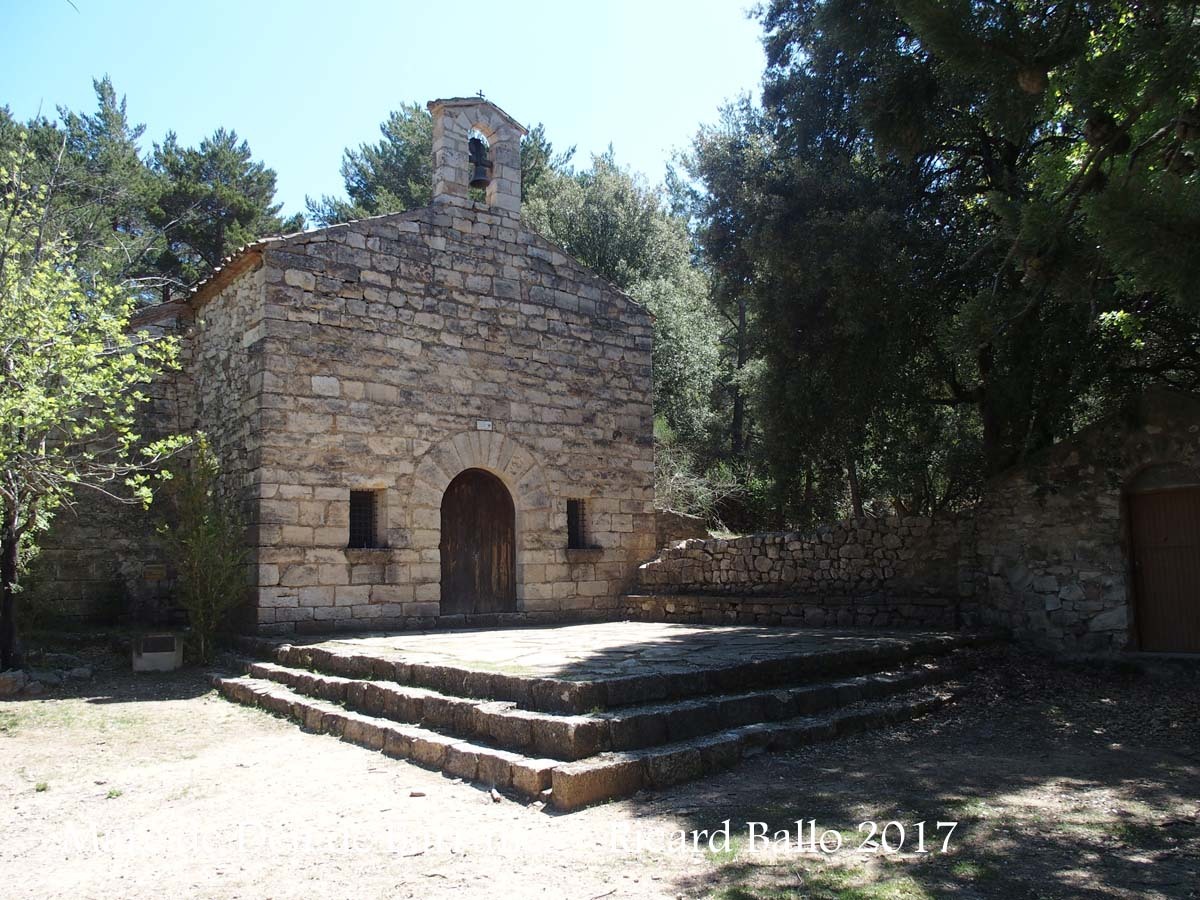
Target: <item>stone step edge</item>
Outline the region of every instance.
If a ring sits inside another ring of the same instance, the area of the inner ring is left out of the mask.
[[[804,716],[778,723],[749,725],[701,738],[644,750],[608,753],[574,763],[540,759],[482,746],[424,729],[345,710],[335,704],[302,696],[281,685],[260,679],[213,674],[210,682],[227,699],[289,718],[312,732],[336,736],[341,740],[459,778],[532,799],[541,799],[549,789],[552,806],[563,812],[630,795],[645,788],[660,789],[726,769],[759,752],[794,748],[921,716],[953,700],[957,691],[931,691],[908,701],[862,702],[825,716]]]
[[[643,749],[761,721],[780,721],[802,714],[813,714],[862,700],[878,699],[952,677],[966,668],[966,658],[952,656],[931,662],[917,661],[896,672],[878,672],[843,680],[697,698],[620,709],[597,714],[568,716],[520,709],[506,702],[447,696],[434,691],[386,682],[359,680],[289,668],[275,663],[249,662],[245,669],[251,677],[276,682],[308,697],[343,704],[355,712],[421,726],[515,752],[568,761],[587,758],[601,752]]]
[[[707,590],[666,588],[655,584],[652,589],[648,586],[638,591],[621,595],[621,601],[632,604],[647,601],[665,602],[691,600],[737,602],[747,604],[809,606],[819,607],[826,601],[850,601],[866,596],[880,596],[869,591],[844,594],[813,595],[806,593],[769,592],[760,593],[748,590],[721,589]],[[957,599],[944,594],[900,593],[894,596],[891,603],[905,603],[914,605],[943,607]],[[860,627],[851,625],[838,626],[835,622],[815,628],[849,628]],[[837,612],[848,607],[835,606],[831,611]],[[870,609],[870,603],[864,603],[862,608]],[[786,627],[799,627],[799,622]]]
[[[562,761],[534,758],[509,751],[484,746],[416,726],[365,715],[330,702],[305,696],[275,682],[243,676],[213,674],[210,682],[226,699],[248,706],[255,706],[295,721],[311,732],[336,736],[342,740],[460,778],[535,800],[551,786],[551,770]]]
[[[858,703],[823,716],[805,716],[777,723],[758,723],[671,745],[634,751],[606,753],[584,760],[556,765],[551,772],[551,804],[565,813],[598,803],[626,797],[645,789],[657,790],[729,769],[745,759],[765,751],[792,749],[917,718],[951,703],[963,691],[959,689],[927,690],[913,699]]]
[[[361,653],[336,653],[320,646],[291,644],[250,637],[239,638],[238,645],[243,651],[291,668],[310,669],[350,678],[382,680],[433,690],[450,695],[511,702],[522,708],[552,713],[572,714],[712,694],[798,683],[810,677],[825,679],[883,669],[924,657],[942,655],[961,647],[977,646],[992,639],[965,633],[915,637],[911,644],[812,653],[691,672],[656,675],[631,675],[588,681],[530,677],[381,658]]]

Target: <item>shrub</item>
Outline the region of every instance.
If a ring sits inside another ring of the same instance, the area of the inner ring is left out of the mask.
[[[655,420],[655,501],[658,506],[698,516],[710,523],[720,525],[718,514],[721,505],[743,493],[743,487],[734,473],[729,467],[720,464],[703,469],[689,449],[681,445],[668,425],[661,418]]]
[[[200,435],[189,458],[171,470],[166,480],[173,509],[173,522],[162,527],[162,533],[177,567],[178,602],[187,612],[190,624],[189,653],[197,663],[211,662],[217,636],[225,629],[230,612],[243,600],[246,587],[246,567],[249,557],[244,541],[244,524],[241,516],[219,489],[219,464],[204,436]]]

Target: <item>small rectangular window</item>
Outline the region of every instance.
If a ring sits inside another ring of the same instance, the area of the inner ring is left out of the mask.
[[[586,508],[586,502],[582,499],[567,499],[568,549],[587,549]]]
[[[381,546],[378,521],[379,506],[377,490],[351,490],[350,495],[349,528],[348,548],[373,548]]]

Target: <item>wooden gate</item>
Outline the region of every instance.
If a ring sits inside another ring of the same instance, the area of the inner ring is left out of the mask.
[[[1140,649],[1147,651],[1170,652],[1200,652],[1200,487],[1168,489],[1130,495],[1131,532],[1133,544],[1136,617]]]
[[[515,571],[515,512],[512,497],[499,478],[482,469],[467,469],[458,475],[446,489],[441,506],[441,615],[511,612],[516,610]]]

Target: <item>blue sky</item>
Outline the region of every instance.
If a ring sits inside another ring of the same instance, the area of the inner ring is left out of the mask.
[[[302,211],[305,194],[342,193],[338,170],[343,148],[378,139],[378,124],[401,102],[474,94],[478,89],[524,124],[543,122],[556,149],[577,145],[580,160],[613,144],[619,161],[659,181],[673,148],[684,146],[701,123],[714,121],[720,104],[745,92],[757,95],[764,62],[757,23],[747,18],[748,0],[604,0],[597,2],[523,0],[388,2],[357,0],[196,0],[73,0],[78,12],[65,0],[0,0],[0,102],[21,119],[62,106],[90,111],[95,107],[91,79],[107,73],[127,99],[131,120],[146,124],[145,149],[173,128],[185,144],[193,144],[219,126],[233,127],[278,174],[278,196],[288,212]]]

